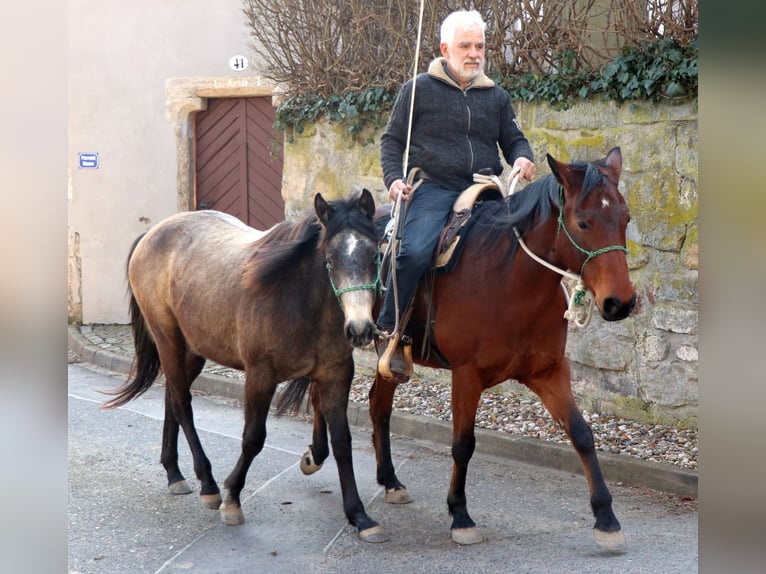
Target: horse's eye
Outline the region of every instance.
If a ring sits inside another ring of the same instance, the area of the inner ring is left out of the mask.
[[[584,221],[578,221],[578,223],[577,224],[580,229],[584,230],[588,228],[588,224]]]

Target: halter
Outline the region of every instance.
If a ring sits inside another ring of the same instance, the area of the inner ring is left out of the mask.
[[[559,231],[563,229],[567,237],[572,245],[587,256],[580,270],[580,277],[584,274],[585,267],[590,260],[601,254],[611,251],[620,250],[627,254],[628,250],[625,246],[619,245],[615,245],[592,251],[587,250],[578,245],[567,229],[564,224],[563,217],[564,196],[563,187],[560,186],[560,200],[561,206],[558,217]]]
[[[577,243],[566,228],[563,218],[564,208],[564,194],[563,187],[559,185],[560,193],[560,205],[558,219],[558,232],[563,230],[572,245],[587,256],[581,268],[579,275],[561,269],[549,263],[532,252],[523,240],[515,225],[513,229],[519,243],[526,253],[535,261],[569,279],[574,280],[575,284],[570,295],[562,281],[562,287],[568,303],[568,307],[564,314],[564,318],[574,322],[575,326],[582,328],[586,327],[591,320],[594,300],[591,296],[587,310],[576,309],[575,306],[584,306],[583,299],[588,291],[582,278],[585,267],[590,260],[601,254],[611,251],[618,250],[623,251],[627,254],[628,250],[625,246],[619,245],[608,246],[597,250],[586,250]],[[512,182],[510,193],[512,195],[518,176]]]
[[[381,286],[381,262],[382,258],[380,252],[378,252],[376,267],[377,267],[376,278],[374,282],[370,284],[363,284],[354,286],[346,287],[339,289],[334,284],[331,274],[332,266],[328,260],[325,266],[328,272],[328,277],[334,293],[340,304],[341,300],[341,295],[342,295],[348,292],[360,290],[371,290],[377,292]]]

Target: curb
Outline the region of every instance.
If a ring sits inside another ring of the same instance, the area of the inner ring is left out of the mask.
[[[604,452],[598,452],[598,457],[603,473],[609,481],[638,486],[681,496],[698,497],[698,473],[655,462]],[[476,428],[476,452],[582,475],[583,471],[579,459],[571,445],[560,444],[526,437],[518,437],[488,429]],[[452,425],[448,422],[408,413],[393,411],[390,421],[391,433],[429,441],[450,447],[452,438]],[[132,365],[132,359],[95,346],[81,334],[78,327],[68,325],[68,347],[84,362],[99,366],[121,374],[128,374]],[[226,398],[243,400],[243,383],[237,379],[203,372],[193,383],[192,388],[205,393]],[[361,428],[372,429],[367,405],[350,402],[347,410],[349,424]]]

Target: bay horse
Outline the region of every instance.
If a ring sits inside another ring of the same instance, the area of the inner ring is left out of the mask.
[[[203,505],[219,511],[223,523],[235,525],[245,521],[239,498],[251,463],[265,445],[267,416],[277,385],[284,381],[306,376],[316,383],[316,406],[328,427],[340,478],[344,513],[364,541],[379,542],[388,538],[379,525],[367,515],[357,490],[352,461],[351,437],[346,413],[350,387],[354,373],[353,348],[370,345],[375,331],[372,311],[379,286],[378,234],[373,223],[375,202],[366,188],[344,200],[328,201],[316,193],[313,212],[299,221],[282,221],[267,232],[259,232],[230,215],[210,210],[174,214],[156,225],[135,241],[127,262],[129,305],[136,355],[132,376],[120,387],[108,392],[117,396],[104,404],[102,408],[117,408],[147,391],[162,370],[166,379],[164,424],[161,459],[172,495],[192,492],[179,468],[177,444],[180,424],[191,450]],[[240,457],[220,491],[194,425],[190,387],[207,360],[245,372],[243,437]]]
[[[517,232],[532,253],[560,269],[578,271],[588,290],[592,292],[602,318],[610,322],[626,318],[635,307],[636,293],[629,276],[625,247],[629,210],[618,188],[622,165],[621,150],[616,146],[603,160],[566,164],[547,156],[552,173],[535,181],[503,201],[483,201],[475,208],[460,258],[451,271],[434,273],[430,311],[422,282],[416,294],[410,323],[414,363],[451,370],[453,431],[452,442],[453,467],[447,499],[448,510],[452,517],[451,538],[458,544],[474,544],[484,539],[468,512],[465,489],[468,465],[475,448],[474,424],[481,392],[511,378],[536,392],[556,423],[565,429],[581,461],[589,485],[591,506],[595,517],[594,536],[599,545],[611,551],[623,551],[627,544],[612,508],[612,499],[597,461],[592,432],[575,403],[570,384],[570,368],[564,354],[568,327],[564,314],[568,306],[559,273],[536,261],[518,245]],[[395,473],[390,447],[390,419],[395,388],[402,380],[385,379],[378,371],[369,395],[378,482],[385,487],[387,502],[404,503],[413,500]],[[429,336],[439,353],[423,352],[422,343]]]

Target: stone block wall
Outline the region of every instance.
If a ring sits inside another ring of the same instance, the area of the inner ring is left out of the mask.
[[[567,351],[573,373],[573,388],[581,407],[592,412],[612,413],[640,420],[697,425],[698,400],[698,161],[697,108],[695,103],[672,105],[647,103],[582,102],[563,112],[544,105],[521,103],[515,106],[519,122],[533,146],[539,175],[547,174],[546,152],[561,161],[588,160],[604,157],[613,146],[621,147],[624,162],[620,186],[632,213],[628,231],[629,266],[638,295],[638,306],[632,317],[617,323],[607,323],[596,316],[585,330],[570,329]],[[382,181],[378,147],[380,133],[368,134],[369,144],[352,140],[339,125],[319,123],[308,126],[286,143],[283,182],[287,218],[294,217],[311,206],[313,194],[320,191],[328,200],[343,196],[356,186],[371,190],[379,204],[388,201]]]

